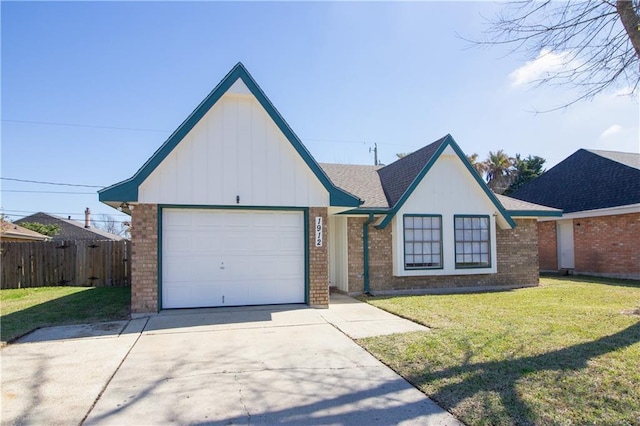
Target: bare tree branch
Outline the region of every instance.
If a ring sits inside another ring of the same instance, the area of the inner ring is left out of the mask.
[[[636,94],[640,81],[639,61],[640,57],[640,0],[594,0],[558,2],[548,0],[543,2],[535,1],[515,1],[507,3],[495,17],[487,18],[488,30],[484,32],[484,40],[471,42],[477,45],[511,45],[511,53],[524,52],[533,60],[548,60],[554,66],[549,66],[544,75],[540,75],[529,82],[536,86],[562,86],[577,89],[577,96],[572,100],[558,107],[546,111],[562,109],[581,101],[590,99],[602,92],[614,88],[628,88],[628,95]]]

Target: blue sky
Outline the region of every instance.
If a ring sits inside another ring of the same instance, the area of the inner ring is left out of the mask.
[[[547,159],[549,168],[580,148],[639,152],[638,101],[612,91],[564,110],[537,115],[531,111],[551,108],[570,100],[575,93],[563,88],[535,88],[527,83],[553,65],[553,55],[538,60],[518,54],[508,55],[505,47],[480,48],[471,46],[459,36],[478,39],[486,28],[482,16],[493,16],[501,5],[485,2],[364,3],[86,2],[1,2],[2,177],[90,185],[109,185],[132,176],[236,63],[241,60],[318,162],[373,164],[370,148],[376,142],[382,163],[394,162],[396,153],[414,151],[450,132],[465,152],[485,155],[501,148],[510,154],[538,155]],[[99,202],[93,188],[40,185],[2,180],[1,205],[11,220],[40,210],[80,219],[85,207],[123,219],[117,211]],[[12,191],[47,191],[78,192],[71,194]]]

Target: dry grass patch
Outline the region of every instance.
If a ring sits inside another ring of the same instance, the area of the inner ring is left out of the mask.
[[[640,308],[640,283],[616,280],[569,278],[542,278],[540,287],[496,293],[369,298],[369,303],[431,327],[430,331],[362,339],[359,343],[468,425],[558,424],[567,425],[598,424],[640,425],[640,317],[621,313]]]

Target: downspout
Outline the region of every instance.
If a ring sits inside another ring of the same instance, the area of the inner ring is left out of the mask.
[[[363,292],[367,294],[370,292],[369,262],[369,226],[374,220],[373,213],[369,213],[369,218],[363,224],[363,256],[364,270],[363,275],[364,285]]]

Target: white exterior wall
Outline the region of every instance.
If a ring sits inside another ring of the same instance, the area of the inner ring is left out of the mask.
[[[329,228],[329,251],[330,285],[335,286],[340,290],[348,292],[348,253],[347,230],[347,217],[343,216],[329,216],[328,224]]]
[[[392,221],[393,270],[394,276],[457,275],[488,274],[497,272],[496,241],[496,217],[497,209],[452,149],[448,147],[433,166],[396,215]],[[430,214],[442,216],[443,262],[443,269],[404,270],[403,214]],[[454,215],[488,215],[490,219],[491,251],[491,268],[475,268],[455,269],[455,248]]]
[[[320,207],[329,205],[329,193],[316,177],[266,112],[241,81],[237,81],[218,101],[139,187],[139,203],[197,205],[236,205],[236,196],[240,197],[239,205],[250,206],[271,206]]]

